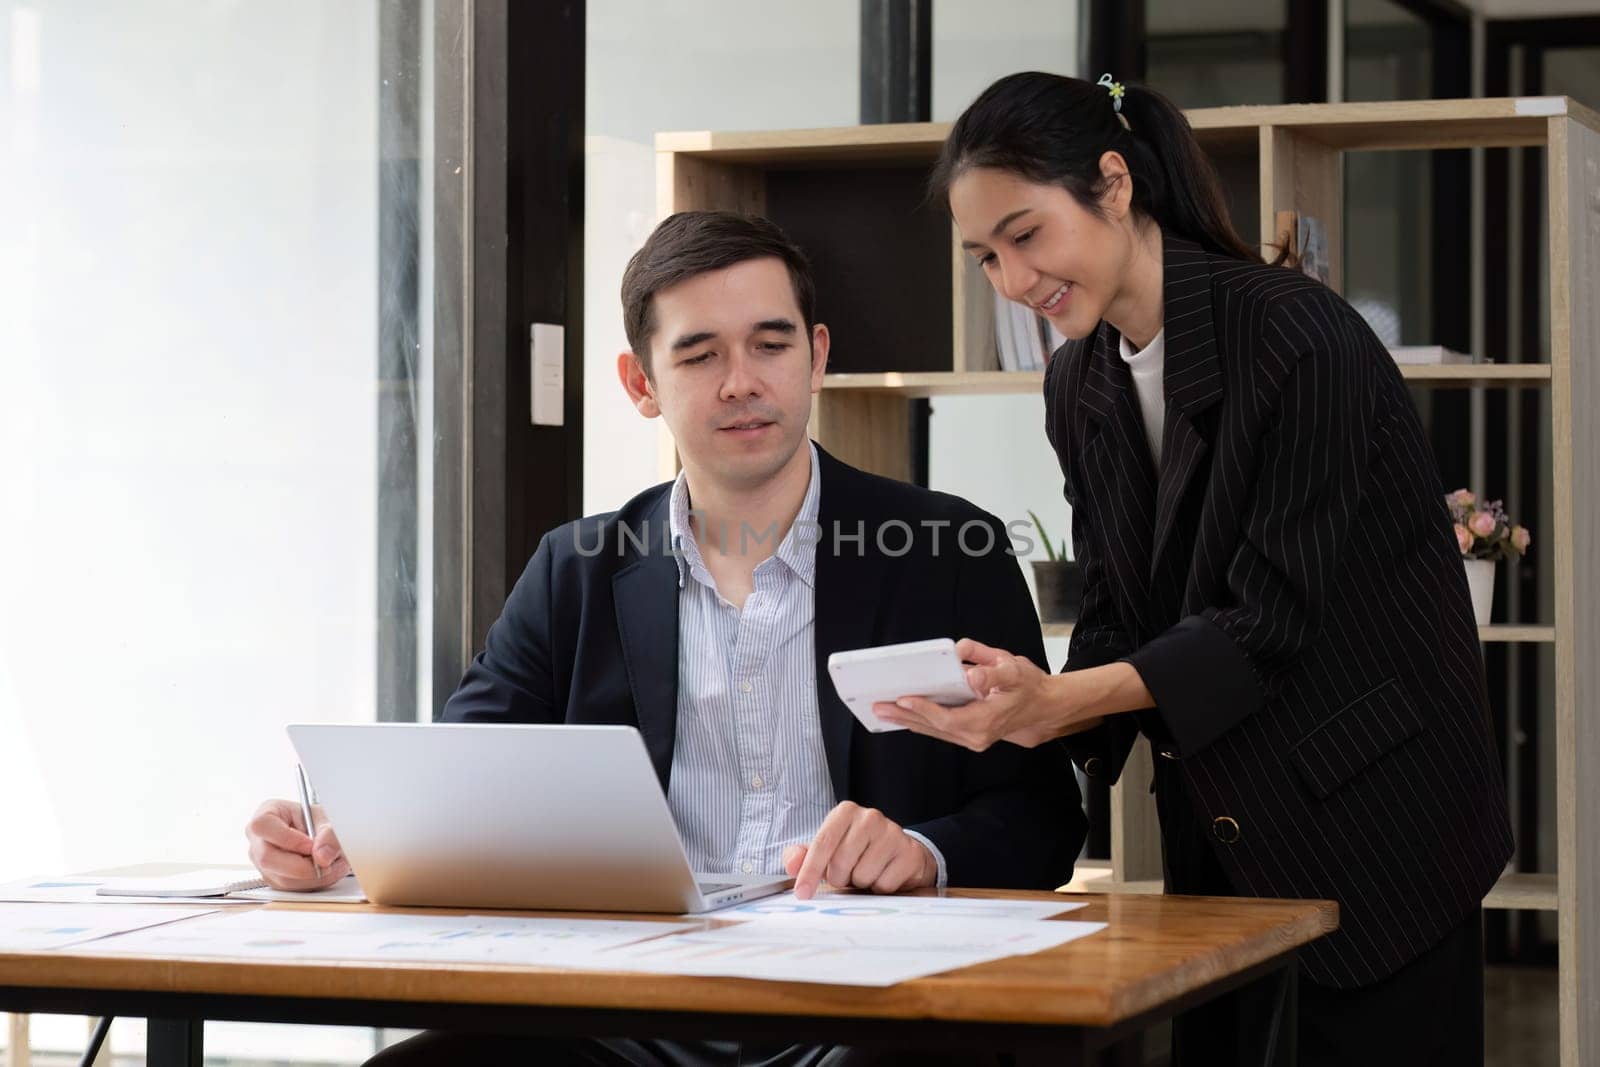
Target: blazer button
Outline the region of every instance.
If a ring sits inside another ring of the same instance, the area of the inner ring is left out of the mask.
[[[1102,761],[1100,757],[1090,757],[1083,763],[1082,768],[1086,776],[1093,777],[1098,777],[1102,767]]]
[[[1241,831],[1238,822],[1231,817],[1223,816],[1214,819],[1212,828],[1215,837],[1222,843],[1231,845],[1239,840]]]
[[[1159,756],[1164,759],[1173,760],[1179,759],[1178,755],[1173,749],[1167,748],[1163,748],[1158,751]]]

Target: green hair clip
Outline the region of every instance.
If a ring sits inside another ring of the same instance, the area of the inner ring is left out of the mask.
[[[1125,94],[1125,88],[1121,83],[1113,80],[1111,73],[1104,73],[1097,83],[1099,86],[1107,88],[1112,99],[1114,110],[1120,113],[1122,105],[1122,99]]]
[[[1096,84],[1107,89],[1112,100],[1114,110],[1119,120],[1125,129],[1131,129],[1125,116],[1122,115],[1122,103],[1125,92],[1125,88],[1122,83],[1114,81],[1110,73],[1104,73]]]

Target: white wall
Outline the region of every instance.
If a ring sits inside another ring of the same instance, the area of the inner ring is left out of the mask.
[[[180,0],[94,5],[0,1],[0,394],[0,809],[11,814],[0,876],[147,860],[245,861],[241,826],[261,796],[287,793],[293,763],[282,729],[288,721],[372,719],[375,685],[376,14],[372,3],[196,4]]]
[[[609,511],[658,480],[657,425],[640,417],[628,403],[615,376],[616,355],[627,348],[621,321],[619,286],[625,264],[656,225],[654,133],[671,130],[722,130],[852,125],[859,115],[859,8],[857,0],[816,0],[810,4],[741,0],[606,0],[588,5],[585,266],[584,511]]]
[[[184,0],[143,0],[136,5],[0,0],[0,810],[8,815],[0,878],[142,861],[246,862],[241,827],[262,796],[288,794],[293,760],[282,726],[296,720],[371,720],[375,695],[376,273],[376,15],[372,3],[195,4]],[[206,1039],[211,1055],[358,1063],[374,1049],[371,1030],[211,1024]],[[34,1049],[81,1050],[85,1020],[47,1015],[33,1019]],[[122,1052],[143,1047],[142,1021],[118,1020],[110,1044]]]
[[[933,7],[933,82],[932,119],[943,122],[952,121],[990,83],[1008,73],[1033,70],[1076,75],[1079,62],[1079,4],[1074,0],[994,0],[982,3],[935,3]]]

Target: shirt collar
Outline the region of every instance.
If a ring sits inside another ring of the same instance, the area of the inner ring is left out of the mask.
[[[1164,325],[1144,349],[1136,351],[1125,336],[1119,334],[1119,342],[1120,356],[1124,362],[1132,363],[1137,359],[1153,352],[1159,345],[1164,353]]]
[[[814,586],[816,536],[815,531],[820,505],[820,463],[815,443],[808,441],[810,460],[810,479],[800,510],[773,556],[809,586]],[[680,472],[671,490],[669,513],[669,535],[672,551],[677,563],[679,589],[683,588],[687,578],[692,576],[706,585],[714,585],[691,529],[689,512],[690,503],[685,471]]]

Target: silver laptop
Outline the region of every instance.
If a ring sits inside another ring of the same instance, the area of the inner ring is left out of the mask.
[[[680,913],[703,912],[785,890],[792,878],[693,873],[640,734],[629,726],[456,724],[289,725],[288,734],[366,895],[376,904],[466,907]]]

